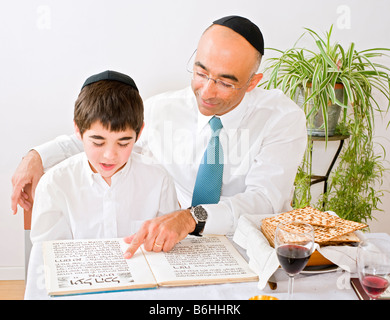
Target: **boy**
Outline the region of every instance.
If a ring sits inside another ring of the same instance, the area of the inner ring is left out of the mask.
[[[31,241],[36,242],[49,240],[91,238],[114,238],[128,236],[136,232],[145,220],[179,209],[174,183],[162,167],[147,164],[140,155],[132,153],[132,149],[143,130],[143,103],[133,80],[126,75],[112,71],[106,71],[86,79],[75,105],[74,114],[74,123],[76,135],[83,143],[85,152],[68,159],[49,170],[41,179],[36,190],[32,218]]]

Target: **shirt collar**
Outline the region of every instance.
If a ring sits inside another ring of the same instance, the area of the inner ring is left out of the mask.
[[[95,183],[98,183],[102,181],[106,183],[99,173],[94,173],[90,165],[87,157],[85,153],[83,155],[84,161],[83,159],[84,165],[84,166],[87,178],[88,181],[91,186]],[[127,172],[128,173],[131,168],[132,161],[131,156],[130,157],[125,166],[119,171],[112,176],[111,181],[111,186],[115,185],[120,180],[122,176],[126,176]]]
[[[198,134],[203,130],[206,125],[207,127],[209,120],[213,117],[211,116],[206,116],[201,113],[200,112],[198,107],[197,109],[198,117],[197,128],[197,132]]]
[[[83,153],[83,165],[85,175],[89,184],[92,186],[95,180],[95,176],[99,174],[93,172],[89,164],[89,163],[88,159],[85,153]]]
[[[240,126],[240,124],[247,110],[248,106],[248,100],[249,98],[247,93],[243,99],[238,106],[229,112],[221,116],[218,116],[221,120],[223,127],[226,131],[233,130],[237,130]],[[202,131],[203,129],[208,123],[212,116],[206,116],[199,112],[199,108],[197,108],[198,117],[197,130],[198,133]]]
[[[111,186],[113,186],[115,185],[125,177],[131,168],[132,160],[131,154],[127,162],[123,168],[112,176],[111,179]]]
[[[224,128],[226,131],[237,130],[240,126],[241,122],[243,119],[247,111],[248,105],[247,101],[248,97],[248,94],[246,94],[243,99],[238,106],[229,112],[225,114],[220,117]]]

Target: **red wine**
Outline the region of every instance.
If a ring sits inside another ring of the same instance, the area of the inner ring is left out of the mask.
[[[386,290],[389,285],[389,281],[384,278],[378,276],[368,275],[362,279],[362,285],[368,294],[373,297],[377,297],[379,296]]]
[[[307,262],[310,258],[311,252],[308,248],[297,245],[284,245],[277,248],[277,255],[280,263],[282,267],[288,274],[293,275],[298,274],[306,266]]]

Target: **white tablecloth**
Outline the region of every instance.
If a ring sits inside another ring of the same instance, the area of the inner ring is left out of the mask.
[[[277,282],[277,289],[272,291],[268,285],[262,290],[258,290],[257,282],[211,285],[206,285],[183,287],[162,287],[154,289],[139,290],[93,294],[53,297],[48,296],[46,291],[44,278],[42,248],[40,244],[33,245],[31,252],[25,294],[25,300],[46,300],[50,299],[55,300],[70,300],[74,299],[83,300],[107,300],[111,299],[116,300],[247,300],[251,297],[257,295],[270,295],[280,299],[287,299],[287,289],[288,279],[283,270],[279,269],[275,272],[272,280]],[[356,276],[340,269],[331,272],[316,274],[311,273],[298,275],[295,280],[294,287],[294,298],[302,300],[347,300],[358,299],[350,284],[350,277]],[[367,237],[381,237],[390,239],[389,234],[368,234]],[[245,256],[243,250],[236,246],[243,255]]]

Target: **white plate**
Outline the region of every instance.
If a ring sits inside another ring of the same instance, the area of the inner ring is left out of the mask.
[[[337,271],[338,267],[337,265],[327,265],[325,266],[309,266],[303,269],[303,271],[301,271],[301,274],[313,274],[328,273]]]

